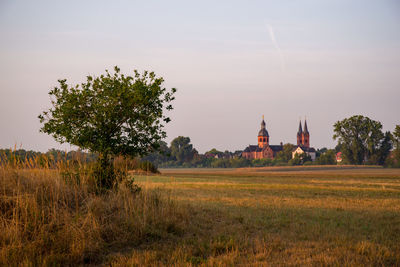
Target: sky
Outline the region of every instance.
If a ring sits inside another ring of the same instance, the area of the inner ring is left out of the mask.
[[[71,146],[57,144],[50,136],[39,132],[41,125],[37,117],[42,112],[51,107],[48,92],[57,84],[57,79],[65,79],[72,85],[84,82],[88,74],[98,76],[118,65],[124,74],[132,74],[134,69],[152,71],[165,79],[164,87],[177,89],[174,110],[168,113],[172,120],[166,127],[168,144],[176,136],[189,136],[195,148],[202,153],[214,148],[224,151],[242,150],[250,144],[256,144],[262,116],[264,115],[271,144],[295,143],[299,120],[307,119],[311,146],[333,148],[337,142],[332,139],[334,122],[359,114],[381,122],[385,131],[392,131],[400,121],[400,2],[385,0],[337,0],[225,1],[73,1],[17,1],[0,0],[0,148],[20,147],[29,150],[46,151],[51,148],[75,149]]]

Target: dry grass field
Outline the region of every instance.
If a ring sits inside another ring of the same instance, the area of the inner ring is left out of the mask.
[[[130,256],[125,256],[115,262],[115,266],[134,264],[166,264],[219,266],[253,265],[258,266],[302,266],[307,265],[324,266],[358,266],[362,265],[385,266],[393,266],[400,265],[400,170],[396,169],[341,167],[311,167],[261,168],[228,170],[224,169],[214,170],[163,170],[161,176],[137,177],[144,188],[160,188],[174,197],[179,205],[186,205],[190,211],[187,225],[182,230],[183,236],[171,243],[162,243],[134,250]]]
[[[133,195],[121,184],[119,191],[99,196],[92,193],[86,184],[66,184],[57,171],[46,170],[0,169],[1,212],[0,229],[0,265],[30,266],[41,265],[57,266],[62,265],[153,266],[331,266],[400,266],[400,170],[371,167],[283,167],[236,169],[181,169],[161,170],[161,175],[133,175],[142,188],[141,194]]]

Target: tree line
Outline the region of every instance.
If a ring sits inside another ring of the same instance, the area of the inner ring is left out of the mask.
[[[289,143],[283,145],[283,150],[277,153],[275,159],[246,159],[241,157],[242,150],[233,151],[220,151],[214,148],[202,154],[195,149],[189,137],[179,136],[173,139],[169,145],[164,141],[158,141],[157,147],[144,156],[129,159],[129,169],[155,170],[157,168],[228,168],[251,167],[279,166],[314,165],[329,165],[336,164],[336,154],[342,151],[342,164],[350,164],[359,165],[363,164],[376,165],[383,165],[389,167],[400,167],[400,125],[397,125],[393,132],[382,132],[382,124],[367,117],[357,115],[334,123],[334,139],[338,140],[337,146],[333,149],[322,148],[316,150],[316,158],[313,162],[307,154],[297,155],[292,159],[292,151],[297,147]],[[80,150],[67,152],[55,149],[51,149],[45,153],[23,150],[0,149],[0,162],[7,160],[17,162],[35,162],[36,166],[54,167],[58,162],[77,161],[86,163],[95,162],[99,154]],[[117,162],[122,160],[116,158]]]
[[[214,148],[202,154],[197,151],[190,142],[190,138],[181,136],[174,138],[169,147],[163,140],[160,144],[160,151],[153,152],[142,158],[151,162],[157,166],[166,168],[171,167],[200,167],[223,168],[277,166],[312,165],[328,165],[337,164],[336,159],[336,153],[342,152],[342,160],[339,164],[368,165],[381,165],[389,167],[400,167],[400,125],[397,125],[392,134],[390,131],[382,132],[382,123],[360,115],[356,115],[334,123],[333,139],[338,141],[337,146],[333,149],[322,148],[316,150],[316,158],[314,162],[307,154],[296,155],[293,159],[292,153],[296,146],[290,143],[283,145],[283,150],[277,153],[275,159],[256,159],[250,160],[241,157],[241,151],[229,152],[231,151],[219,151]]]
[[[144,160],[149,161],[159,167],[164,168],[184,167],[187,168],[228,168],[251,167],[276,166],[288,166],[308,164],[336,164],[335,154],[335,150],[324,148],[317,150],[317,158],[315,162],[312,162],[310,157],[306,155],[299,155],[292,159],[292,152],[296,146],[292,144],[285,144],[282,151],[278,152],[274,159],[254,159],[252,160],[241,157],[242,150],[238,150],[233,152],[227,150],[223,151],[220,151],[214,148],[202,154],[198,153],[191,143],[190,137],[179,136],[172,140],[169,147],[166,142],[162,141],[160,144],[160,151],[155,151],[142,158]]]
[[[335,164],[335,150],[325,148],[317,150],[317,158],[315,162],[312,162],[310,157],[301,155],[292,159],[292,150],[296,147],[291,144],[285,144],[283,151],[279,152],[276,158],[272,159],[258,159],[250,160],[241,157],[241,151],[231,152],[227,150],[223,152],[214,148],[201,155],[192,145],[189,137],[180,136],[172,140],[170,146],[162,140],[159,144],[160,149],[141,157],[115,157],[113,162],[117,164],[127,164],[128,170],[145,170],[154,171],[158,168],[229,168],[252,167],[275,166],[290,166],[308,164]],[[17,165],[20,163],[33,167],[55,168],[61,163],[73,162],[86,163],[92,163],[98,161],[98,154],[79,150],[66,152],[61,150],[51,149],[44,153],[36,151],[21,149],[0,149],[0,164],[5,162]]]

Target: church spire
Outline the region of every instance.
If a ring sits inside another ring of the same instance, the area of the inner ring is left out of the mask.
[[[264,114],[262,117],[261,128],[259,132],[258,136],[265,136],[269,137],[268,131],[266,129],[266,124],[264,120]]]
[[[264,130],[266,125],[264,119],[264,115],[262,115],[261,129],[262,130],[263,128]]]
[[[303,131],[302,130],[301,119],[299,122],[299,126],[298,133],[296,134],[301,135]]]
[[[304,133],[308,134],[309,132],[308,131],[307,122],[305,118],[304,129]]]
[[[301,137],[302,137],[301,143],[303,147],[309,148],[310,146],[310,135],[309,133],[306,119],[305,118],[304,126],[304,130]]]
[[[268,131],[267,131],[265,126],[266,126],[264,119],[264,114],[262,117],[261,128],[258,134],[258,146],[261,148],[265,148],[263,147],[268,146],[269,142],[269,136]]]

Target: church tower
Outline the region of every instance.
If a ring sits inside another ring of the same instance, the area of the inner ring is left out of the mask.
[[[304,131],[302,127],[301,120],[300,120],[299,124],[299,128],[297,134],[297,146],[308,148],[310,147],[310,136],[306,120],[305,119],[304,127]]]
[[[301,119],[299,122],[299,128],[297,134],[297,146],[302,146],[302,140],[303,132],[301,123]]]
[[[304,130],[302,134],[302,145],[307,148],[311,147],[310,146],[310,135],[307,127],[307,123],[305,119]]]
[[[264,119],[264,115],[263,115],[261,124],[261,128],[258,134],[258,146],[261,148],[265,147],[269,145],[269,136],[268,132],[265,127],[266,125]]]

